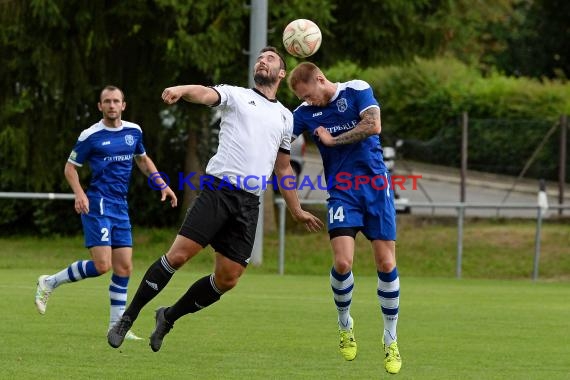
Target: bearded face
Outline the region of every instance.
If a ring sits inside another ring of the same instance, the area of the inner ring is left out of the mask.
[[[271,86],[278,82],[278,76],[279,68],[270,68],[261,64],[257,68],[256,72],[254,74],[254,81],[257,85],[262,86]]]
[[[258,86],[269,87],[276,85],[279,82],[282,68],[280,57],[275,52],[269,51],[265,51],[259,55],[254,67],[254,81]]]

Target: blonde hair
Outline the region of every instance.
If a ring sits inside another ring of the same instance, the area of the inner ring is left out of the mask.
[[[310,62],[302,62],[292,70],[288,79],[288,86],[293,92],[299,83],[311,83],[316,79],[316,75],[324,75],[317,65]]]

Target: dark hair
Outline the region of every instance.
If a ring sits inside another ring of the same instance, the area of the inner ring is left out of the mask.
[[[275,47],[271,46],[266,46],[260,50],[260,53],[268,52],[269,51],[274,53],[278,55],[280,59],[281,66],[280,68],[286,71],[287,69],[285,60],[283,56]]]
[[[123,102],[125,101],[125,97],[123,91],[119,88],[113,85],[106,85],[101,91],[100,95],[100,99],[101,99],[102,93],[105,91],[116,91],[116,90],[120,91],[122,97]]]

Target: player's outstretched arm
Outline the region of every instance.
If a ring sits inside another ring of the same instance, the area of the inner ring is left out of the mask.
[[[295,180],[295,175],[290,164],[290,155],[279,151],[278,153],[274,169],[277,180],[280,185],[279,189],[295,221],[303,223],[308,231],[313,232],[319,231],[323,226],[323,222],[318,218],[312,214],[302,209],[298,197],[296,187],[292,185]],[[286,186],[281,186],[282,183]]]
[[[167,104],[172,104],[177,102],[181,98],[189,102],[198,104],[211,105],[217,104],[219,100],[219,93],[212,88],[200,85],[182,85],[180,86],[168,87],[163,91],[162,96],[163,101]]]
[[[137,165],[143,174],[147,177],[154,175],[151,179],[154,185],[161,190],[161,201],[164,201],[168,198],[170,198],[171,207],[177,207],[177,198],[175,194],[168,185],[164,181],[160,176],[160,174],[156,175],[158,171],[154,163],[150,157],[147,154],[143,155],[135,156],[135,161]]]

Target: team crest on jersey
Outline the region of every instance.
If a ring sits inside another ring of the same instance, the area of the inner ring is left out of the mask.
[[[339,112],[344,112],[348,108],[347,101],[345,98],[341,98],[337,100],[336,104]]]
[[[125,135],[125,141],[127,145],[132,146],[134,143],[134,138],[133,136],[129,134],[130,135]]]

